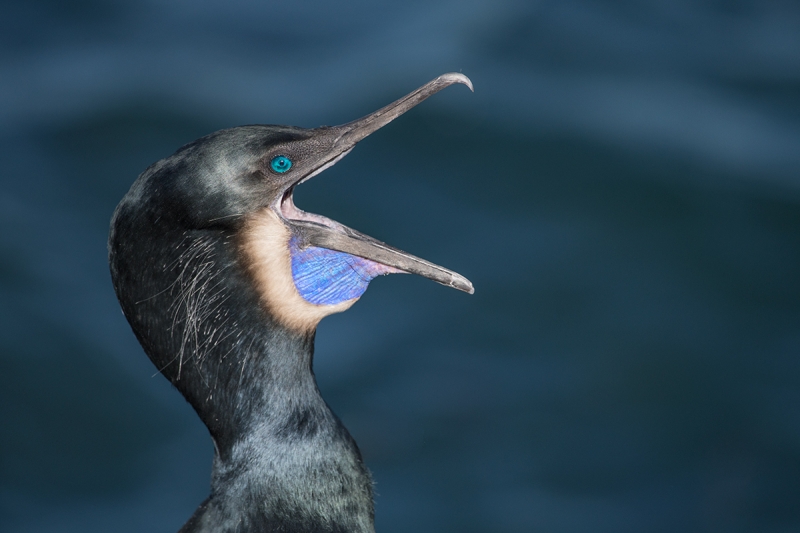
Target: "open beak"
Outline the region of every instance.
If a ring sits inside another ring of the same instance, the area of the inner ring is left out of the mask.
[[[360,141],[437,92],[455,83],[461,83],[473,90],[471,81],[463,75],[456,72],[442,75],[389,105],[360,119],[340,126],[320,128],[315,131],[327,140],[326,144],[330,146],[316,169],[301,177],[288,188],[281,201],[280,209],[284,219],[301,242],[301,246],[314,246],[351,254],[406,272],[420,275],[442,284],[472,294],[474,289],[470,281],[459,274],[395,248],[327,218],[302,211],[293,205],[292,194],[294,186],[316,175],[334,164],[348,153]]]

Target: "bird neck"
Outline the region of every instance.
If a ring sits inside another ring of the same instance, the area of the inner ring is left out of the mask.
[[[155,232],[142,236],[138,243],[146,243],[147,248],[136,247],[137,228],[124,226],[127,220],[118,216],[119,233],[113,231],[110,244],[112,275],[125,314],[152,361],[187,399],[209,430],[216,446],[210,496],[181,531],[188,532],[214,531],[373,532],[372,480],[352,437],[322,399],[313,372],[314,331],[300,332],[283,327],[263,306],[246,269],[240,266],[237,245],[233,236],[202,231],[172,235]],[[137,270],[127,269],[133,255],[138,258]],[[116,238],[117,233],[128,236],[125,242]]]
[[[199,512],[208,530],[265,531],[281,530],[297,532],[372,532],[374,516],[371,479],[353,439],[319,394],[311,368],[313,349],[313,334],[304,339],[283,334],[272,335],[267,338],[246,339],[250,350],[242,355],[248,359],[246,373],[235,377],[233,390],[225,391],[225,402],[210,401],[197,409],[219,435],[214,439],[217,447],[212,475],[211,495]],[[223,420],[228,417],[237,421],[237,430]]]

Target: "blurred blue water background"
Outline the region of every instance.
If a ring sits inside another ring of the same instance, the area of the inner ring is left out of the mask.
[[[110,213],[140,171],[185,143],[220,128],[249,123],[337,124],[362,116],[447,71],[463,71],[477,89],[450,88],[359,145],[349,157],[296,192],[296,203],[467,275],[477,287],[472,298],[410,275],[377,279],[352,311],[324,320],[318,334],[315,367],[323,394],[354,435],[377,482],[377,527],[379,532],[800,532],[800,4],[774,0],[523,1],[269,2],[34,0],[3,3],[0,29],[0,530],[11,532],[175,532],[207,494],[212,446],[201,423],[143,355],[118,308],[107,272],[105,243]]]

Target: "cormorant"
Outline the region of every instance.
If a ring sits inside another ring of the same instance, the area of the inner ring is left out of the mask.
[[[373,277],[390,273],[413,272],[471,294],[473,285],[460,275],[396,249],[327,218],[299,210],[292,201],[293,187],[330,167],[352,150],[356,143],[438,91],[457,82],[472,88],[469,78],[453,72],[437,78],[395,102],[363,118],[341,126],[310,129],[271,125],[253,125],[221,130],[190,143],[143,171],[113,213],[109,238],[109,260],[114,287],[127,320],[150,359],[190,403],[209,430],[215,448],[210,494],[179,532],[212,532],[373,533],[374,527],[372,480],[353,439],[319,394],[312,368],[315,329],[322,317],[346,310],[360,297]]]

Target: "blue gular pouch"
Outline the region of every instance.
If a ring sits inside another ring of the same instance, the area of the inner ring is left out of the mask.
[[[298,292],[308,302],[319,305],[333,305],[359,298],[365,291],[370,281],[378,276],[401,271],[392,267],[346,253],[313,246],[301,248],[296,237],[292,237],[289,243],[293,281]]]

